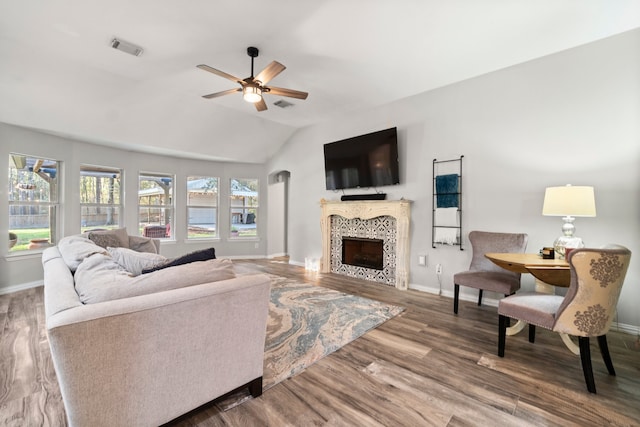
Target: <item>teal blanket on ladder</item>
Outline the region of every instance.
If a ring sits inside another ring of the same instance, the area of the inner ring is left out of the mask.
[[[436,176],[436,200],[438,208],[459,207],[459,178],[457,174],[450,174],[446,175],[440,175]]]

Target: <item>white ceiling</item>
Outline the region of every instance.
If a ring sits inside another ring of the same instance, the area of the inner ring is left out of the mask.
[[[196,158],[264,163],[297,129],[357,110],[363,110],[640,27],[640,1],[634,0],[251,0],[109,0],[0,0],[0,121],[117,147]],[[274,59],[288,67],[269,84],[309,92],[308,100],[286,99],[295,105],[285,110],[272,105],[282,97],[266,95],[268,110],[259,113],[238,94],[207,100],[200,96],[235,87],[231,81],[195,68],[202,63],[242,78],[250,75],[250,59],[245,52],[248,45],[260,48],[260,55],[255,61],[255,74]],[[144,47],[144,55],[135,57],[109,47],[114,36]]]

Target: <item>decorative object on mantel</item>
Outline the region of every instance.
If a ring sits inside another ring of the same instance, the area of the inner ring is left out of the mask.
[[[412,201],[406,200],[373,200],[344,202],[321,199],[320,203],[322,211],[321,218],[322,248],[322,254],[320,270],[323,274],[332,272],[331,258],[332,250],[331,244],[332,240],[331,216],[335,215],[350,219],[358,218],[364,220],[370,220],[378,217],[389,216],[396,219],[396,231],[395,236],[391,236],[395,241],[396,252],[390,256],[395,260],[395,288],[403,290],[408,289],[409,277],[409,249],[410,209]]]
[[[462,160],[464,156],[462,154],[459,159],[441,160],[433,159],[433,185],[432,212],[432,247],[436,249],[436,244],[447,245],[459,245],[461,251],[463,250],[462,243]]]
[[[580,237],[574,236],[575,228],[573,224],[575,217],[596,217],[596,211],[594,189],[592,186],[573,186],[569,184],[565,186],[546,188],[542,214],[545,216],[562,216],[565,223],[562,226],[563,235],[557,238],[554,243],[555,254],[561,259],[565,258],[565,253],[567,249],[580,248],[584,247],[584,243]]]

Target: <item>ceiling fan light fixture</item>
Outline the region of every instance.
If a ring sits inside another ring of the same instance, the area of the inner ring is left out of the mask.
[[[261,101],[262,97],[262,90],[259,86],[255,85],[246,85],[243,89],[243,98],[246,102],[255,103]]]

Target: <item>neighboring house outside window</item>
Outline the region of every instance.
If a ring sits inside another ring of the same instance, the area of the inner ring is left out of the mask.
[[[257,237],[258,212],[259,180],[255,179],[230,179],[230,227],[231,232],[230,234],[232,238]]]
[[[33,249],[39,249],[56,243],[58,238],[59,188],[59,177],[60,165],[59,161],[32,156],[13,153],[9,155],[8,182],[9,232],[9,244],[11,253]]]
[[[170,175],[157,173],[141,172],[139,175],[139,188],[138,192],[139,208],[139,233],[143,236],[155,238],[171,238],[174,218],[173,191],[174,176]]]
[[[80,193],[81,215],[81,230],[83,231],[99,228],[110,229],[121,227],[122,209],[121,183],[122,171],[119,169],[89,165],[80,165]]]
[[[215,177],[199,176],[188,176],[187,181],[187,238],[192,239],[213,238],[218,237],[218,201],[219,193],[218,189],[219,179]]]

